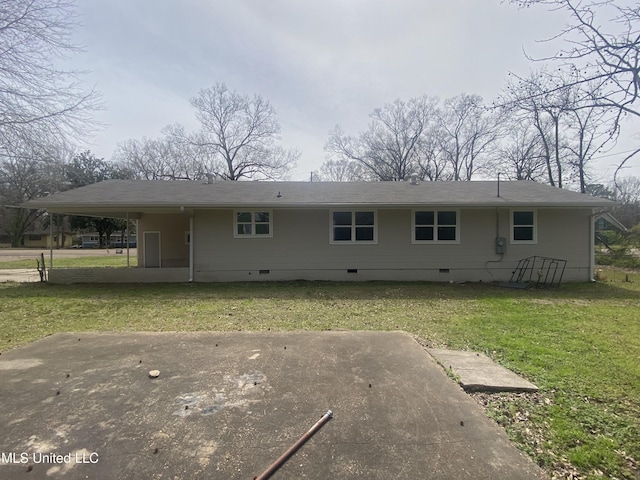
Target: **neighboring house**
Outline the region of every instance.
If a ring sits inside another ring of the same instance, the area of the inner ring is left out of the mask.
[[[81,234],[81,248],[85,249],[90,248],[99,248],[99,233],[94,232],[87,233]]]
[[[564,281],[588,281],[594,277],[594,216],[613,203],[607,200],[532,182],[422,182],[366,182],[348,183],[320,182],[232,182],[142,181],[110,180],[29,202],[25,205],[57,213],[136,219],[139,238],[137,267],[112,275],[106,268],[92,276],[84,272],[75,278],[73,272],[50,274],[51,281],[72,282],[81,279],[93,281],[187,281],[205,282],[259,280],[413,280],[436,281],[508,281],[521,258],[537,256],[565,259]]]
[[[81,234],[81,242],[82,248],[99,248],[100,244],[99,233],[95,232]],[[107,247],[118,248],[126,248],[127,245],[126,240],[126,234],[122,232],[115,232],[110,235]],[[129,248],[136,248],[136,234],[129,234]]]
[[[126,232],[122,232],[118,231],[111,234],[109,240],[109,245],[114,248],[126,248],[127,246],[131,248],[136,248],[137,243],[137,239],[136,234],[129,234],[128,243],[127,245],[127,239]]]
[[[72,246],[73,240],[73,236],[71,232],[54,232],[53,238],[48,231],[33,231],[24,233],[21,242],[21,247],[26,248],[68,248]],[[53,239],[53,243],[51,243],[51,237]]]

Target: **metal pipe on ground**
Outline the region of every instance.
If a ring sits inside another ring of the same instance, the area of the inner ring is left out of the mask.
[[[325,424],[332,418],[333,414],[331,410],[328,410],[318,421],[287,450],[261,474],[252,480],[267,480],[303,445]]]

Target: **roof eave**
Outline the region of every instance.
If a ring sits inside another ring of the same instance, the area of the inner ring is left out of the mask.
[[[27,208],[33,208],[44,209],[52,213],[81,215],[85,213],[107,211],[112,213],[123,214],[152,210],[159,211],[174,211],[178,213],[185,210],[204,209],[266,208],[270,209],[285,208],[289,209],[320,208],[409,208],[432,207],[467,208],[516,208],[520,207],[535,208],[605,208],[610,206],[611,202],[569,202],[565,203],[543,202],[419,202],[387,203],[372,202],[368,203],[346,202],[321,202],[313,203],[309,202],[301,203],[292,202],[284,203],[279,202],[215,203],[182,203],[160,204],[128,204],[124,205],[112,204],[84,204],[80,206],[76,204],[47,204],[46,202],[30,203]]]

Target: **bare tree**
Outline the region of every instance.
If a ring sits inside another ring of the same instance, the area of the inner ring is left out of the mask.
[[[507,85],[505,94],[499,98],[498,103],[509,114],[528,119],[536,130],[541,144],[547,172],[547,180],[550,185],[563,188],[564,178],[564,160],[562,156],[561,117],[573,107],[568,88],[558,88],[565,85],[564,79],[556,75],[551,75],[544,70],[539,72],[535,72],[526,78],[514,77]]]
[[[55,61],[78,50],[70,41],[69,35],[75,24],[75,14],[72,0],[0,0],[0,157],[11,156],[17,142],[37,144],[44,150],[54,143],[70,142],[73,138],[90,132],[92,110],[98,106],[98,97],[94,91],[83,89],[79,82],[80,72],[59,69]]]
[[[154,148],[158,157],[162,158],[164,163],[167,167],[169,178],[188,180],[200,180],[204,178],[210,173],[216,173],[224,170],[223,162],[207,149],[199,147],[193,142],[192,135],[186,132],[183,126],[178,123],[164,127],[161,131],[164,136],[155,143]]]
[[[41,214],[37,211],[17,208],[22,202],[59,190],[62,185],[62,165],[77,138],[92,132],[91,112],[100,105],[95,91],[83,89],[80,83],[81,72],[59,69],[59,60],[79,50],[70,41],[69,35],[75,24],[75,14],[72,0],[0,0],[0,206],[0,225],[9,235],[14,246],[19,245],[24,232]]]
[[[61,150],[59,145],[52,145],[47,148],[41,144],[35,145],[31,142],[20,143],[13,140],[11,154],[4,156],[0,162],[0,228],[9,236],[12,246],[16,247],[20,246],[23,234],[27,231],[42,214],[42,211],[22,208],[21,203],[59,191],[64,187],[64,174],[63,160],[70,154]]]
[[[637,29],[640,19],[640,7],[623,0],[510,0],[523,8],[541,4],[553,10],[560,10],[569,14],[571,23],[550,40],[563,40],[566,46],[550,57],[533,59],[537,61],[554,62],[572,78],[571,84],[552,87],[549,91],[557,91],[570,86],[588,83],[597,85],[599,94],[590,99],[591,106],[610,108],[616,113],[615,121],[618,125],[625,116],[640,118],[640,110],[638,103],[640,92],[640,34]],[[640,153],[639,147],[620,162],[616,171],[616,175],[630,159]]]
[[[420,143],[420,155],[417,162],[417,173],[421,179],[431,181],[449,181],[453,179],[452,173],[445,151],[444,145],[439,135],[442,131],[440,127],[437,123],[432,123],[425,132]],[[436,109],[436,118],[439,113]]]
[[[204,89],[190,101],[196,111],[196,116],[201,124],[200,133],[190,137],[191,143],[221,162],[225,169],[214,172],[228,180],[238,180],[244,178],[261,178],[268,179],[285,178],[298,159],[300,153],[285,149],[276,143],[280,137],[280,127],[275,110],[270,103],[257,94],[252,97],[243,96],[234,91],[230,91],[223,83],[219,83],[210,88]]]
[[[591,160],[597,155],[607,151],[615,145],[619,132],[615,118],[615,113],[609,108],[599,106],[592,103],[591,99],[599,95],[599,85],[595,86],[587,82],[572,89],[572,106],[564,117],[564,129],[567,135],[567,143],[565,147],[570,153],[568,162],[577,176],[580,192],[585,193],[589,178],[588,168]]]
[[[163,136],[155,139],[144,138],[138,139],[129,139],[118,144],[112,158],[115,163],[132,172],[133,178],[148,180],[199,180],[204,179],[207,173],[216,171],[214,163],[207,153],[193,144],[181,125],[177,124],[165,127],[162,131]]]
[[[453,180],[471,180],[475,173],[487,166],[482,162],[487,162],[498,137],[498,122],[495,114],[490,112],[483,106],[481,97],[476,95],[463,94],[446,100],[439,116],[439,130],[438,137],[442,154],[451,169]]]
[[[315,181],[335,182],[368,181],[372,180],[369,172],[367,172],[361,164],[353,160],[339,159],[335,160],[329,159],[323,163],[319,171],[313,173],[313,177]]]
[[[592,99],[601,95],[599,84],[587,82],[576,84],[571,79],[559,74],[550,74],[546,69],[539,72],[533,73],[526,79],[513,76],[499,102],[509,115],[533,126],[536,131],[546,167],[548,183],[559,188],[566,187],[567,182],[576,178],[580,191],[584,193],[588,182],[588,164],[595,154],[601,153],[615,144],[618,132],[615,116],[611,109],[596,105]]]
[[[370,115],[371,121],[366,131],[360,134],[357,138],[346,135],[338,125],[330,133],[324,149],[336,159],[356,162],[364,167],[376,180],[391,181],[404,179],[408,175],[419,171],[419,161],[422,154],[423,136],[429,125],[434,119],[436,99],[425,96],[407,101],[398,100],[377,109]]]
[[[515,180],[527,180],[538,181],[545,178],[546,166],[544,147],[541,139],[531,122],[513,117],[502,125],[499,146],[497,152],[500,162],[499,169],[509,178]]]
[[[129,139],[121,142],[117,145],[113,155],[112,160],[122,166],[131,170],[136,179],[149,180],[170,179],[167,166],[164,164],[164,160],[155,154],[155,141],[146,137],[141,139]]]

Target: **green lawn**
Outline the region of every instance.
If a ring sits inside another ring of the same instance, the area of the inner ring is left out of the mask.
[[[512,439],[550,473],[560,475],[579,474],[572,478],[614,478],[637,479],[640,456],[640,275],[604,269],[599,276],[606,280],[593,284],[566,285],[556,289],[532,290],[508,290],[484,284],[373,283],[343,283],[321,282],[96,286],[92,285],[0,284],[0,352],[56,332],[71,331],[113,331],[280,330],[311,329],[405,330],[434,345],[481,351],[534,382],[542,391],[536,395],[492,395],[485,398],[489,414],[505,427]]]
[[[106,267],[127,267],[127,261],[126,255],[104,255],[69,258],[54,258],[54,268],[83,268]],[[33,259],[28,259],[8,261],[0,261],[0,270],[5,269],[27,269],[31,268],[35,269],[37,266],[36,258],[40,259],[39,255],[34,254]],[[137,266],[137,256],[130,256],[129,266]],[[49,269],[50,257],[45,253],[45,264]]]

